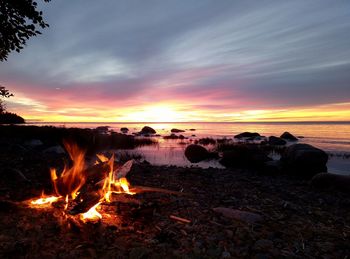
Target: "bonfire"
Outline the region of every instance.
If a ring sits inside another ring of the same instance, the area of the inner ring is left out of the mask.
[[[115,195],[125,194],[126,195],[133,195],[139,192],[152,191],[179,194],[178,192],[155,188],[139,186],[131,187],[126,177],[135,161],[130,160],[121,166],[115,166],[115,159],[114,154],[109,158],[101,154],[96,154],[96,161],[93,166],[87,167],[85,160],[85,152],[74,143],[65,142],[64,145],[72,161],[72,166],[65,165],[63,170],[59,175],[55,168],[50,169],[51,178],[55,193],[51,195],[42,194],[40,198],[32,199],[26,202],[31,208],[47,208],[53,206],[61,208],[65,216],[70,217],[75,217],[78,215],[80,220],[85,223],[98,221],[104,217],[104,213],[100,211],[102,205],[112,203]]]

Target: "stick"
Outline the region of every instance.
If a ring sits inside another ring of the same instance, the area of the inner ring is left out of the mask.
[[[169,217],[174,220],[184,223],[191,223],[191,221],[187,219],[175,216],[174,215],[170,215]]]
[[[134,186],[130,188],[130,192],[140,193],[147,192],[156,192],[169,194],[180,195],[188,195],[188,194],[176,191],[169,190],[161,188],[150,187],[144,186]]]

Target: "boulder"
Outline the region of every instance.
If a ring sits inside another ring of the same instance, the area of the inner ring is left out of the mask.
[[[245,132],[238,134],[233,137],[238,139],[243,138],[250,138],[254,139],[256,137],[260,137],[260,134],[255,132],[254,133],[250,132]]]
[[[271,160],[265,153],[265,152],[260,149],[254,145],[233,145],[230,149],[223,152],[222,158],[219,162],[223,165],[227,167],[263,167],[264,163]]]
[[[326,166],[328,159],[328,155],[322,150],[307,144],[295,144],[286,148],[285,152],[282,154],[281,159],[282,164],[285,171],[297,175],[305,177],[311,177],[318,173],[328,171]]]
[[[273,160],[265,162],[261,172],[262,173],[265,175],[277,175],[281,173],[282,169],[282,165],[280,161],[278,160]]]
[[[152,128],[148,126],[144,126],[140,132],[140,134],[156,134],[156,131]]]
[[[100,127],[96,127],[96,130],[102,133],[107,133],[109,129],[109,126],[98,126]]]
[[[61,146],[57,145],[58,146],[53,146],[48,148],[43,151],[43,153],[52,154],[65,154],[65,151]]]
[[[295,136],[288,132],[284,132],[280,137],[280,138],[290,141],[296,141],[299,139],[295,137]]]
[[[190,145],[185,148],[185,155],[188,160],[192,163],[197,163],[204,160],[209,158],[210,156],[209,152],[202,146],[193,144]]]
[[[175,133],[179,133],[184,132],[186,131],[182,130],[174,128],[170,130],[172,131],[170,132]]]
[[[343,192],[348,193],[350,194],[350,175],[342,175],[327,173],[319,173],[314,176],[311,181],[311,185],[315,188],[321,190],[328,190],[330,189]]]
[[[123,128],[120,128],[120,130],[122,133],[126,133],[130,130],[129,129],[125,127],[121,127]]]
[[[278,137],[272,136],[271,135],[268,139],[268,143],[271,145],[285,145],[287,142],[283,139]]]

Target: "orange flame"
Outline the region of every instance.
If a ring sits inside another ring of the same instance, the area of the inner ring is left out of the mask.
[[[86,213],[81,214],[80,218],[83,222],[92,221],[96,221],[102,218],[102,216],[96,209],[100,204],[100,202],[91,207]]]
[[[63,196],[70,195],[74,200],[77,195],[79,190],[84,184],[86,180],[86,176],[84,171],[85,163],[84,158],[86,153],[83,151],[75,144],[64,142],[65,147],[73,163],[72,167],[68,168],[66,164],[60,176],[58,177],[54,168],[50,170],[51,174],[51,178],[53,183],[56,194]]]

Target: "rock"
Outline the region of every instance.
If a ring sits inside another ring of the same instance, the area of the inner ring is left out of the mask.
[[[268,139],[268,143],[271,145],[285,145],[287,142],[283,139],[278,137],[272,136],[271,135]]]
[[[208,138],[202,138],[198,140],[198,143],[202,145],[214,145],[216,144],[216,140],[212,138],[206,137]]]
[[[281,160],[283,167],[288,173],[293,173],[293,174],[305,177],[311,177],[318,173],[323,172],[327,172],[327,168],[326,166],[328,159],[328,155],[322,150],[307,144],[295,144],[288,147],[282,155]]]
[[[196,131],[196,129],[192,128],[188,130],[192,131]]]
[[[268,251],[272,249],[274,244],[273,245],[273,241],[266,239],[261,239],[257,241],[256,241],[253,247],[253,250],[258,251]]]
[[[53,146],[48,148],[43,151],[43,153],[52,154],[65,154],[65,151],[61,146],[57,145],[58,146]]]
[[[120,130],[122,133],[126,133],[130,130],[129,129],[125,127],[121,127],[123,128],[120,128]]]
[[[251,138],[260,137],[260,134],[255,132],[256,133],[248,132],[244,132],[242,133],[241,133],[237,135],[236,135],[233,137],[238,139],[242,138]]]
[[[342,175],[327,173],[319,173],[312,178],[311,183],[312,186],[317,189],[324,190],[331,189],[347,193],[350,193],[350,175]]]
[[[136,248],[132,248],[129,255],[129,258],[138,259],[144,258],[148,258],[148,256],[151,252],[152,251],[145,247],[134,247]]]
[[[278,160],[273,160],[265,162],[263,168],[262,173],[266,175],[277,175],[281,173],[282,169],[282,163]]]
[[[184,132],[186,131],[182,130],[174,128],[170,130],[172,131],[170,132],[175,133],[179,133]]]
[[[231,254],[227,251],[223,251],[225,252],[222,252],[221,258],[231,258]]]
[[[140,134],[156,134],[156,131],[152,128],[148,126],[144,126],[140,132]]]
[[[295,136],[288,132],[284,132],[280,137],[280,138],[290,141],[296,141],[299,139],[295,137]]]
[[[163,139],[179,139],[179,136],[175,135],[176,134],[172,134],[168,136],[163,136]]]
[[[209,152],[203,147],[199,145],[192,144],[188,146],[187,146],[185,150],[185,155],[188,160],[192,163],[197,163],[208,158],[209,158]]]
[[[25,145],[33,148],[38,147],[43,145],[43,142],[41,140],[37,139],[34,139],[27,141],[24,143]]]
[[[109,126],[98,126],[100,127],[96,127],[96,130],[102,133],[107,133],[109,129]]]
[[[261,149],[254,145],[234,145],[228,150],[223,152],[222,158],[219,162],[223,165],[227,167],[260,167],[264,165],[264,163],[271,160]]]
[[[252,224],[255,223],[259,222],[263,220],[262,216],[258,214],[250,212],[239,210],[229,208],[221,207],[216,207],[218,208],[213,208],[213,212],[214,211],[220,214],[221,214],[225,217],[241,221]]]

